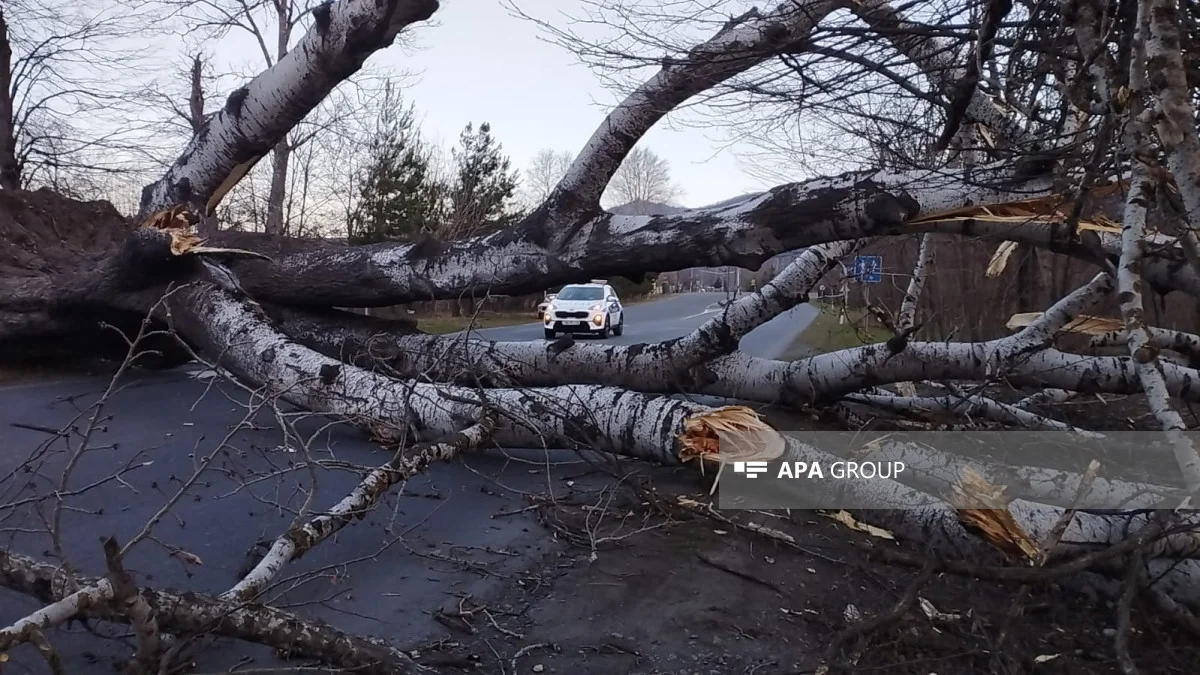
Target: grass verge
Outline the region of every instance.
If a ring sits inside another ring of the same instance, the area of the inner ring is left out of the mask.
[[[432,334],[448,334],[466,330],[470,327],[475,330],[502,327],[537,322],[537,317],[531,312],[493,312],[481,313],[478,317],[464,316],[457,317],[449,316],[425,316],[417,317],[418,327],[421,331]],[[636,297],[623,303],[627,307],[670,297],[671,293]]]
[[[791,345],[780,356],[780,360],[793,361],[816,354],[837,351],[885,341],[888,337],[885,330],[874,320],[868,321],[864,311],[848,310],[843,323],[841,319],[842,307],[830,304],[822,304],[818,315],[806,329],[799,334]]]
[[[530,313],[517,313],[489,313],[476,316],[439,316],[417,317],[418,327],[421,331],[432,334],[447,334],[462,331],[470,328],[475,330],[509,326],[536,322],[537,318]]]

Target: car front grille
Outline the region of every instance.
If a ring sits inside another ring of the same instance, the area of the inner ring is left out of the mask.
[[[561,319],[586,319],[589,314],[585,311],[558,311],[556,314],[556,318]]]

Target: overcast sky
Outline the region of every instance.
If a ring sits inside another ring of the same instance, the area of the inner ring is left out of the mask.
[[[618,93],[606,90],[589,69],[562,47],[538,38],[545,35],[536,24],[516,16],[500,0],[443,0],[433,19],[439,25],[420,30],[415,49],[393,47],[371,57],[370,63],[414,71],[418,77],[403,93],[416,105],[425,136],[448,147],[455,142],[465,123],[491,122],[493,133],[518,169],[524,170],[538,149],[549,148],[577,153],[617,99]],[[684,191],[679,201],[688,206],[702,206],[766,186],[744,173],[734,152],[724,148],[720,130],[670,130],[665,119],[640,142],[669,161],[675,181]],[[559,12],[578,15],[581,5],[578,0],[516,0],[516,5],[528,15],[566,25]],[[261,69],[261,58],[251,37],[239,31],[223,39],[216,55]]]
[[[539,149],[548,147],[577,153],[619,97],[604,88],[590,70],[562,47],[538,38],[544,35],[536,24],[515,15],[498,0],[444,0],[435,17],[441,26],[422,32],[414,66],[420,70],[420,78],[409,94],[425,115],[424,129],[452,141],[466,122],[488,120],[518,167],[524,168]],[[673,176],[685,191],[680,202],[697,207],[765,186],[743,173],[735,153],[722,149],[721,132],[690,129],[671,130],[664,119],[640,143],[670,161]],[[560,12],[578,15],[576,0],[516,0],[515,5],[531,16],[565,25],[565,19],[556,18]],[[402,62],[410,59],[388,53],[383,58]]]

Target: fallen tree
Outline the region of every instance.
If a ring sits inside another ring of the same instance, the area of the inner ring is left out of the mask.
[[[0,551],[0,582],[48,605],[0,632],[0,650],[28,640],[53,660],[43,629],[83,615],[131,623],[140,637],[135,667],[171,661],[171,641],[207,629],[368,672],[414,672],[419,669],[398,647],[345,634],[254,601],[283,567],[377,504],[390,487],[430,464],[482,446],[586,449],[663,464],[721,465],[730,459],[732,438],[749,435],[775,460],[812,463],[837,459],[831,451],[779,434],[743,402],[818,408],[855,422],[870,410],[887,409],[897,425],[932,409],[1005,427],[1082,431],[1026,400],[1000,401],[1000,384],[1065,393],[1142,393],[1160,428],[1169,431],[1181,485],[1115,480],[1038,467],[997,467],[902,446],[887,451],[925,470],[915,476],[845,488],[860,517],[927,544],[939,556],[985,555],[997,548],[1075,583],[1096,583],[1085,571],[1122,581],[1120,596],[1144,594],[1187,625],[1200,608],[1200,541],[1186,496],[1200,488],[1197,457],[1176,402],[1200,400],[1196,369],[1158,359],[1157,349],[1192,350],[1196,336],[1143,324],[1142,284],[1200,297],[1200,278],[1188,254],[1191,223],[1184,216],[1175,236],[1148,232],[1154,192],[1191,194],[1153,158],[1163,145],[1172,171],[1183,171],[1196,144],[1162,138],[1165,128],[1192,139],[1196,129],[1159,126],[1157,145],[1129,88],[1144,94],[1149,63],[1180,52],[1169,11],[1153,11],[1154,2],[1122,1],[1111,39],[1123,50],[1118,61],[1088,53],[1100,38],[1092,16],[1070,0],[1053,9],[1079,48],[1052,56],[1070,64],[1058,102],[1067,116],[1092,115],[1085,144],[1062,152],[1076,170],[1027,172],[1017,159],[1064,122],[998,103],[998,92],[981,89],[979,73],[946,72],[938,41],[901,22],[887,4],[796,0],[736,18],[631,93],[601,124],[546,202],[514,227],[482,237],[264,252],[226,237],[202,242],[194,230],[236,182],[333,88],[407,27],[435,14],[433,0],[344,0],[318,7],[316,27],[289,55],[236,91],[158,182],[146,187],[135,223],[106,223],[117,235],[96,243],[83,266],[64,256],[0,279],[0,346],[13,361],[74,354],[158,356],[164,366],[204,358],[262,397],[351,422],[402,447],[340,503],[281,534],[236,585],[218,598],[133,587],[122,571],[124,549],[106,551],[110,576],[91,580],[8,550]],[[602,211],[598,199],[627,152],[659,119],[686,100],[770,62],[813,51],[828,54],[815,30],[837,9],[847,7],[912,61],[934,87],[948,116],[997,141],[970,152],[989,161],[953,164],[938,157],[910,170],[870,169],[779,186],[735,203],[664,216],[619,216]],[[788,362],[751,357],[737,350],[747,333],[796,305],[866,239],[913,234],[970,236],[1026,245],[1096,264],[1100,273],[1011,336],[979,343],[913,339],[924,278],[937,266],[923,244],[889,341]],[[628,276],[723,264],[756,268],[776,253],[808,249],[769,284],[728,306],[687,335],[657,344],[588,345],[571,342],[494,342],[470,336],[426,336],[408,323],[387,322],[338,310],[489,293],[523,293],[599,275]],[[1116,301],[1123,329],[1097,341],[1128,346],[1128,354],[1098,357],[1055,347],[1080,317]],[[1081,510],[1072,503],[1093,488],[1131,506],[1109,512]],[[1015,500],[999,499],[974,473],[1020,479]],[[1184,105],[1168,81],[1149,111],[1165,117]],[[1125,192],[1120,228],[1094,202]],[[989,15],[977,51],[987,60],[1002,17]],[[671,396],[697,393],[733,399],[734,406],[711,407]],[[1132,122],[1121,152],[1107,154],[1111,126]],[[923,395],[897,393],[886,386],[915,383],[946,390]],[[1029,20],[1047,35],[1056,25],[1032,8]],[[98,342],[113,327],[131,337]],[[982,383],[981,392],[963,393],[963,382]]]

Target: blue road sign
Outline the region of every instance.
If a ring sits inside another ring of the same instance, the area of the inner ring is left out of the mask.
[[[854,263],[854,276],[857,281],[864,283],[880,283],[882,279],[882,261],[881,256],[875,255],[868,256],[856,256]]]

